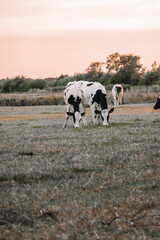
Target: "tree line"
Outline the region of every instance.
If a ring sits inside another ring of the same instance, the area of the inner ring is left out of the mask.
[[[17,76],[14,78],[8,79],[3,79],[2,83],[0,87],[1,92],[17,92],[15,91],[24,92],[28,91],[34,88],[44,89],[50,87],[63,87],[70,81],[76,81],[80,80],[91,81],[97,81],[105,85],[114,84],[118,83],[132,86],[137,85],[160,85],[160,64],[159,66],[155,60],[151,66],[151,70],[147,70],[140,62],[141,57],[137,55],[131,54],[121,54],[117,52],[112,54],[107,57],[106,62],[92,62],[84,72],[75,74],[73,76],[63,75],[63,74],[56,78],[34,79],[36,80],[30,79],[24,76]]]

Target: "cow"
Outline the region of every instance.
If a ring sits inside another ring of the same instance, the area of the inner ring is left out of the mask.
[[[114,110],[114,108],[108,110],[107,98],[106,94],[106,90],[104,86],[98,82],[79,81],[80,85],[81,83],[84,98],[83,103],[84,109],[89,106],[91,109],[94,125],[100,124],[100,117],[102,120],[103,125],[108,125],[109,119],[109,114],[113,112]]]
[[[154,106],[154,108],[155,110],[160,109],[160,95],[157,99],[157,101]]]
[[[118,84],[117,84],[113,86],[112,90],[112,94],[114,101],[114,105],[115,107],[119,107],[119,105],[122,105],[123,89],[122,85]]]
[[[80,126],[80,122],[82,118],[85,126],[87,123],[85,117],[85,113],[82,102],[83,102],[83,93],[82,89],[81,84],[75,81],[73,82],[69,82],[66,87],[64,91],[64,99],[66,106],[66,116],[65,121],[63,125],[63,128],[67,127],[67,122],[69,118],[69,116],[72,116],[73,118],[73,123],[75,128],[81,127]]]

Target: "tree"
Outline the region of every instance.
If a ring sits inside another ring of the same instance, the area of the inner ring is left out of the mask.
[[[154,63],[151,65],[152,69],[151,70],[156,72],[158,68],[157,63],[155,60]]]
[[[109,73],[118,72],[120,68],[120,55],[117,51],[116,53],[114,53],[108,56],[107,59],[106,63],[107,63],[106,69],[107,69]]]
[[[109,73],[114,73],[114,75],[117,74],[117,77],[114,76],[114,79],[118,78],[119,82],[129,84],[136,85],[138,82],[141,76],[144,71],[143,66],[140,62],[140,56],[137,56],[132,54],[128,54],[120,55],[117,51],[116,53],[109,55],[106,62],[107,64],[106,69],[107,69]]]
[[[160,65],[157,65],[157,62],[155,60],[154,63],[150,66],[152,67],[151,71],[154,72],[156,72],[157,73],[159,78],[160,78]]]
[[[102,69],[102,68],[104,64],[105,63],[99,62],[92,62],[89,66],[85,71],[87,74],[86,73],[86,78],[89,79],[96,80],[102,76],[104,72]]]

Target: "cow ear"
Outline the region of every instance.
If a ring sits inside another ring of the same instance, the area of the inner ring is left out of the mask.
[[[67,112],[68,117],[69,116],[73,116],[75,114],[71,112]]]
[[[112,113],[114,110],[114,108],[111,108],[109,111],[109,113]]]

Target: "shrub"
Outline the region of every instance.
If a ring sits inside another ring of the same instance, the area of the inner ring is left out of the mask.
[[[8,79],[5,81],[4,82],[1,87],[1,91],[5,93],[16,92],[23,92],[24,90],[24,86],[26,81],[26,77],[22,76],[16,76],[15,78],[9,79]]]
[[[27,92],[29,90],[32,89],[44,89],[46,86],[46,82],[44,80],[36,79],[38,80],[33,80],[28,82],[25,87]]]
[[[44,89],[46,85],[46,82],[43,80],[38,80],[40,79],[34,80],[26,79],[26,78],[22,76],[18,76],[12,79],[8,79],[3,83],[1,87],[1,91],[4,93],[19,92],[25,92],[33,88]]]
[[[158,83],[159,75],[158,77],[158,72],[152,71],[153,72],[148,72],[144,74],[143,78],[139,81],[139,85],[146,85],[149,86],[147,85],[157,84]]]
[[[10,91],[11,80],[8,80],[4,82],[1,87],[1,91],[4,93],[9,93]]]

